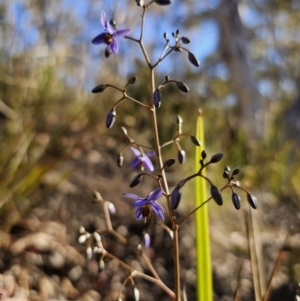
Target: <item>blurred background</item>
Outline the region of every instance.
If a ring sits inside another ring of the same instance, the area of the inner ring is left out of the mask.
[[[128,90],[130,95],[142,101],[150,101],[148,71],[139,47],[127,39],[119,39],[119,54],[104,58],[104,46],[91,45],[91,40],[103,30],[100,21],[100,14],[103,9],[109,18],[115,19],[119,28],[131,28],[133,38],[139,35],[141,10],[133,0],[112,1],[28,0],[1,0],[0,5],[0,230],[0,279],[3,297],[18,297],[23,300],[111,300],[118,289],[117,284],[124,280],[115,265],[109,263],[106,270],[99,274],[93,262],[86,263],[84,247],[77,244],[79,225],[94,229],[105,227],[102,210],[91,203],[93,190],[98,190],[104,198],[114,203],[117,209],[113,224],[125,236],[138,238],[144,227],[130,217],[133,212],[129,202],[121,197],[122,193],[129,192],[128,177],[135,176],[134,171],[127,172],[132,156],[126,151],[123,169],[116,168],[115,157],[127,142],[119,127],[125,126],[136,141],[151,145],[152,139],[146,112],[127,100],[117,107],[117,122],[109,132],[105,126],[105,116],[120,97],[112,88],[95,95],[90,92],[96,85],[108,83],[122,88],[130,77],[137,76],[137,82]],[[179,29],[181,35],[191,39],[188,49],[201,61],[199,69],[190,64],[185,52],[172,53],[157,69],[156,83],[160,85],[166,75],[186,83],[190,89],[189,94],[183,94],[174,86],[169,85],[162,92],[162,105],[157,112],[162,143],[169,140],[176,134],[176,117],[179,113],[184,120],[183,131],[194,135],[198,108],[202,108],[205,122],[206,148],[209,154],[223,152],[225,156],[221,163],[207,171],[211,179],[220,186],[224,183],[222,173],[225,165],[242,170],[238,180],[258,198],[258,209],[253,215],[261,272],[261,287],[264,291],[277,256],[291,227],[293,231],[288,240],[288,250],[280,270],[274,279],[274,293],[271,300],[294,300],[300,276],[299,250],[300,162],[299,150],[300,134],[300,2],[295,0],[244,0],[184,1],[174,0],[171,6],[153,5],[146,16],[145,43],[152,63],[159,58],[164,46],[164,31],[172,39],[172,33]],[[243,288],[241,300],[250,300],[254,297],[243,210],[236,211],[231,204],[230,194],[224,193],[224,209],[211,204],[212,253],[215,273],[215,300],[232,300],[239,280]],[[182,228],[182,276],[193,301],[195,278],[193,244],[193,218]],[[193,172],[194,146],[183,139],[183,147],[187,153],[187,164],[169,170],[170,185],[176,185],[182,173],[189,174]],[[157,242],[150,255],[172,288],[172,260],[168,263]],[[193,208],[193,182],[184,191],[184,200],[178,213],[182,216]],[[147,179],[134,193],[147,195],[153,182]],[[119,254],[130,262],[137,262],[131,251],[120,247]],[[170,146],[164,150],[165,158],[177,157],[177,150]],[[106,243],[108,249],[115,246],[115,238],[108,236]],[[165,295],[159,291],[146,299],[155,300]],[[141,293],[150,289],[140,280]],[[243,208],[247,208],[245,196],[241,194]],[[43,241],[43,247],[34,245],[36,241]],[[238,273],[240,266],[244,266],[242,276]],[[126,300],[133,300],[129,292]]]

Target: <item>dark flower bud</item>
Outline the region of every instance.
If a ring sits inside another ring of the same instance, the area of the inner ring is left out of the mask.
[[[207,154],[205,150],[204,149],[201,153],[201,156],[203,160],[205,160],[207,156]]]
[[[156,89],[153,94],[153,103],[156,108],[159,108],[161,104],[161,94],[160,90]]]
[[[230,175],[228,171],[224,171],[223,174],[223,178],[227,179],[231,176]]]
[[[138,174],[138,175],[134,177],[134,178],[131,182],[129,186],[132,188],[136,186],[141,183],[141,182],[143,178],[143,174]]]
[[[189,88],[188,87],[185,83],[181,82],[177,82],[177,88],[182,91],[182,92],[187,93],[189,92]]]
[[[199,146],[201,145],[199,140],[194,136],[190,136],[191,140],[194,145]]]
[[[223,202],[220,190],[215,186],[213,184],[210,189],[211,195],[212,197],[219,206],[220,206],[224,203]]]
[[[177,29],[175,35],[177,37],[178,37],[180,32],[179,29]]]
[[[184,150],[180,150],[179,152],[178,150],[178,160],[180,164],[183,164],[185,162],[186,154]]]
[[[144,0],[136,0],[137,6],[143,7],[144,5]]]
[[[171,167],[174,163],[175,165],[176,160],[174,159],[169,159],[165,161],[163,165],[163,168],[167,167]]]
[[[201,66],[200,65],[200,63],[196,58],[193,53],[189,52],[188,54],[188,58],[191,63],[192,64],[197,67]]]
[[[166,6],[171,4],[171,0],[155,0],[155,3],[162,6]]]
[[[115,20],[113,19],[111,21],[110,19],[110,24],[116,31],[117,29],[117,24]]]
[[[211,163],[216,163],[220,161],[223,157],[223,153],[218,153],[216,154],[215,154],[211,157],[210,162]]]
[[[172,192],[171,195],[171,207],[174,211],[175,210],[178,208],[181,198],[181,188],[178,186],[176,186]]]
[[[247,193],[247,200],[249,204],[253,209],[257,209],[257,201],[256,197],[252,195],[249,193]]]
[[[167,82],[170,81],[170,76],[165,76],[165,79]]]
[[[238,169],[234,169],[232,173],[232,176],[234,176],[238,174],[239,174],[240,170]]]
[[[109,58],[109,57],[112,53],[107,50],[107,48],[105,48],[105,57],[108,58]]]
[[[240,198],[238,194],[234,192],[233,194],[232,192],[232,201],[235,208],[235,209],[239,210],[240,208]]]
[[[118,167],[121,167],[122,166],[124,157],[123,158],[122,154],[118,154],[117,159],[117,163]]]
[[[128,80],[128,84],[134,84],[136,81],[137,77],[132,77]]]
[[[101,84],[92,89],[92,93],[100,93],[104,91],[107,87],[107,85],[103,84]]]
[[[111,109],[108,113],[106,117],[106,126],[108,129],[112,127],[116,119],[116,113],[115,109]]]
[[[190,42],[190,40],[186,37],[182,37],[181,40],[183,43],[184,44],[189,44]]]
[[[183,122],[183,118],[182,120],[181,116],[178,115],[177,118],[177,124],[182,124]]]
[[[139,290],[135,287],[137,286],[133,286],[133,295],[134,301],[139,301],[140,297],[140,295]]]

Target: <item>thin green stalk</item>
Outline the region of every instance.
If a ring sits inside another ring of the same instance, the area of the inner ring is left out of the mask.
[[[212,275],[211,259],[210,248],[209,223],[208,206],[203,206],[200,210],[195,211],[196,244],[196,253],[197,281],[197,301],[213,301]],[[201,141],[201,148],[196,148],[195,161],[195,168],[197,172],[199,169],[199,164],[201,152],[204,148],[204,125],[202,112],[203,111],[199,110],[197,121],[196,133],[196,137]],[[196,177],[195,186],[195,207],[199,206],[207,200],[205,180],[201,177]]]

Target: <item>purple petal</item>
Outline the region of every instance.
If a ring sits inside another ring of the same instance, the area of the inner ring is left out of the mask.
[[[159,188],[155,190],[148,195],[147,200],[151,201],[155,201],[161,197],[163,193],[163,190],[160,188]]]
[[[118,37],[122,37],[127,35],[131,33],[131,30],[129,29],[118,29],[120,30],[116,30],[114,33],[114,35]]]
[[[151,161],[147,156],[143,156],[141,159],[144,163],[144,165],[148,170],[152,172],[153,170],[154,172],[154,168],[153,165]]]
[[[138,219],[138,220],[142,218],[143,218],[142,213],[142,206],[141,206],[137,208],[135,215],[136,219]]]
[[[148,157],[151,157],[155,155],[157,153],[154,151],[153,151],[146,153],[147,158]]]
[[[141,156],[142,155],[140,151],[137,149],[133,147],[130,147],[131,150],[133,154],[137,157]]]
[[[142,199],[138,196],[134,194],[130,193],[124,193],[123,196],[124,196],[135,199],[135,200],[139,200]]]
[[[155,203],[151,203],[152,208],[154,211],[159,217],[160,218],[163,220],[164,220],[164,216],[163,214],[164,210],[162,206],[159,204]]]
[[[105,39],[106,33],[104,32],[102,33],[97,36],[92,40],[92,44],[98,45],[101,44],[105,43]]]
[[[138,200],[132,203],[132,206],[142,206],[150,203],[149,202],[147,199],[141,199],[139,200]]]
[[[101,18],[101,23],[104,29],[111,34],[113,34],[113,30],[112,30],[108,21],[106,15],[104,11],[102,11]]]
[[[138,157],[139,158],[135,158],[132,162],[130,166],[131,168],[135,168],[139,166],[141,162],[140,158]]]
[[[118,52],[118,42],[117,38],[113,38],[112,42],[110,43],[111,49],[114,54],[117,54]]]

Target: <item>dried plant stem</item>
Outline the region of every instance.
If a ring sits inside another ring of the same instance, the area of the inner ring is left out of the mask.
[[[280,250],[277,257],[273,270],[270,276],[265,294],[263,296],[262,301],[268,301],[269,297],[270,297],[272,281],[278,270],[284,255],[287,250],[286,251],[286,247],[287,241],[290,235],[292,230],[290,229],[285,239],[283,246]]]

